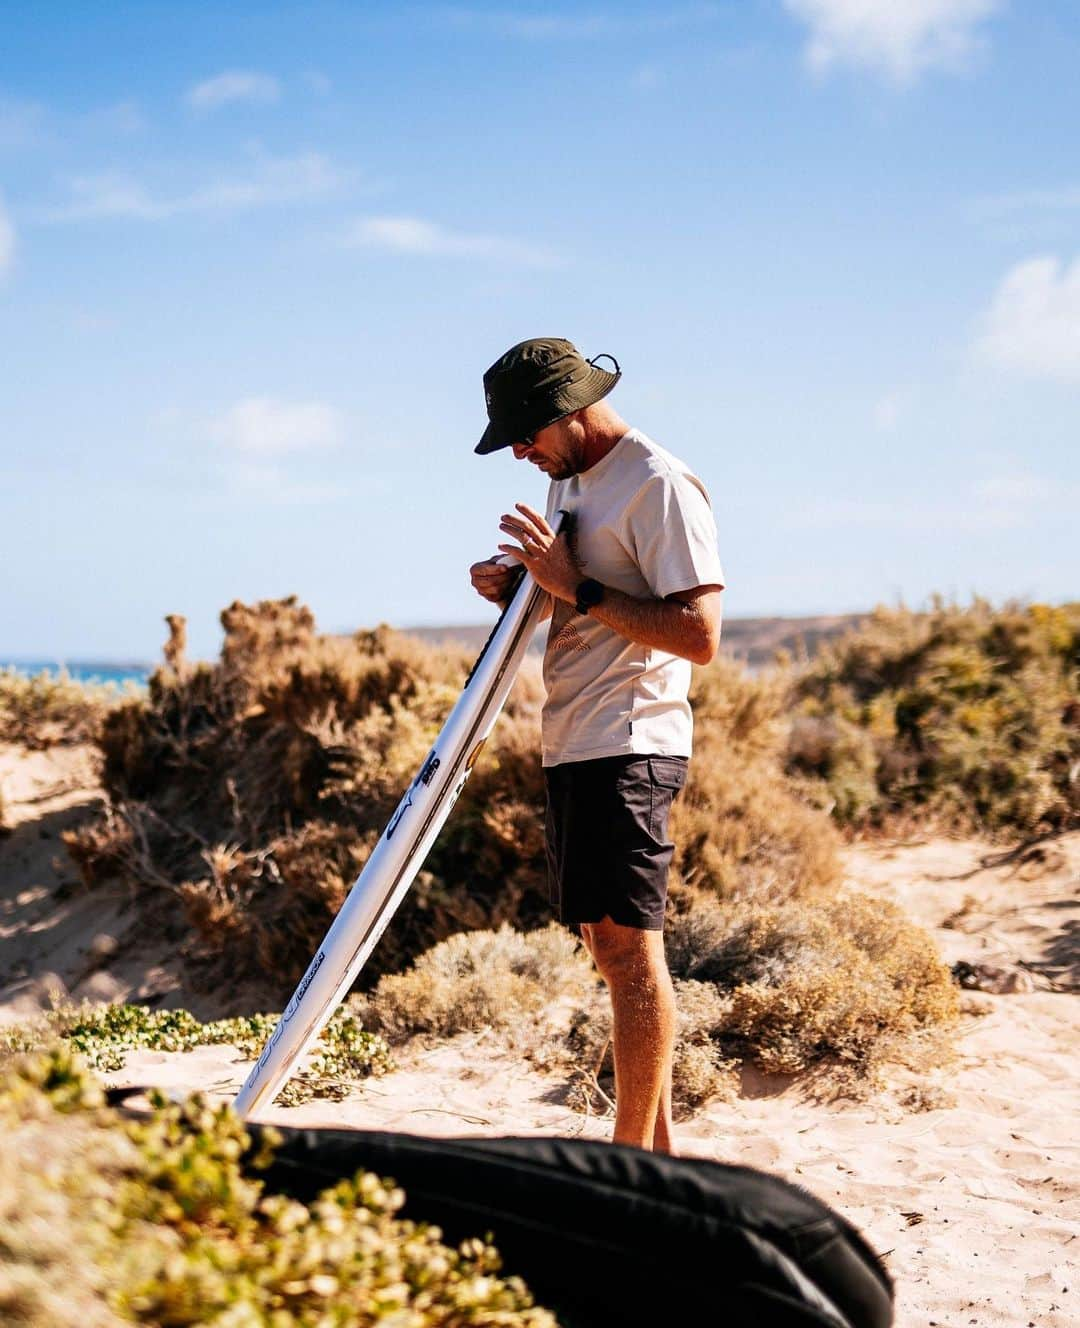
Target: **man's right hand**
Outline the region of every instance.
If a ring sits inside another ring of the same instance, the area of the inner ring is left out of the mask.
[[[501,606],[507,598],[515,572],[518,570],[516,565],[508,565],[494,558],[473,564],[470,568],[470,576],[473,586],[483,598]]]

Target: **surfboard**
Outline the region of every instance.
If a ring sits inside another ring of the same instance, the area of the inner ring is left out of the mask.
[[[522,568],[515,590],[481,651],[440,734],[399,803],[234,1102],[235,1111],[243,1118],[271,1103],[344,998],[409,889],[469,777],[509,693],[545,605],[546,594]]]

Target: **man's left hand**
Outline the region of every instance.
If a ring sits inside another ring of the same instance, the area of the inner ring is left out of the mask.
[[[519,503],[515,505],[517,515],[504,514],[500,523],[500,531],[519,540],[520,546],[500,544],[498,549],[519,559],[539,586],[554,596],[572,603],[576,601],[576,591],[583,575],[564,534],[557,535],[544,517],[526,505]]]

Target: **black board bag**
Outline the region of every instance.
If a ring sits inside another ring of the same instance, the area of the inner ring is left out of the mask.
[[[676,1158],[603,1142],[542,1137],[437,1139],[385,1132],[283,1129],[284,1141],[268,1171],[258,1173],[269,1189],[305,1201],[361,1168],[394,1180],[407,1194],[402,1216],[439,1225],[449,1243],[490,1233],[504,1260],[504,1272],[524,1277],[539,1302],[554,1310],[565,1328],[618,1328],[622,1326],[715,1325],[719,1328],[885,1328],[892,1323],[893,1283],[872,1249],[850,1223],[806,1191],[762,1171],[698,1159]]]

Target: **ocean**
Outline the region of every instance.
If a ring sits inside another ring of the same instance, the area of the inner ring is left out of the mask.
[[[42,673],[57,674],[64,671],[74,680],[81,682],[113,682],[119,684],[131,682],[144,686],[152,670],[150,666],[131,662],[108,662],[104,661],[0,659],[0,671],[11,669],[28,676],[35,676]]]

